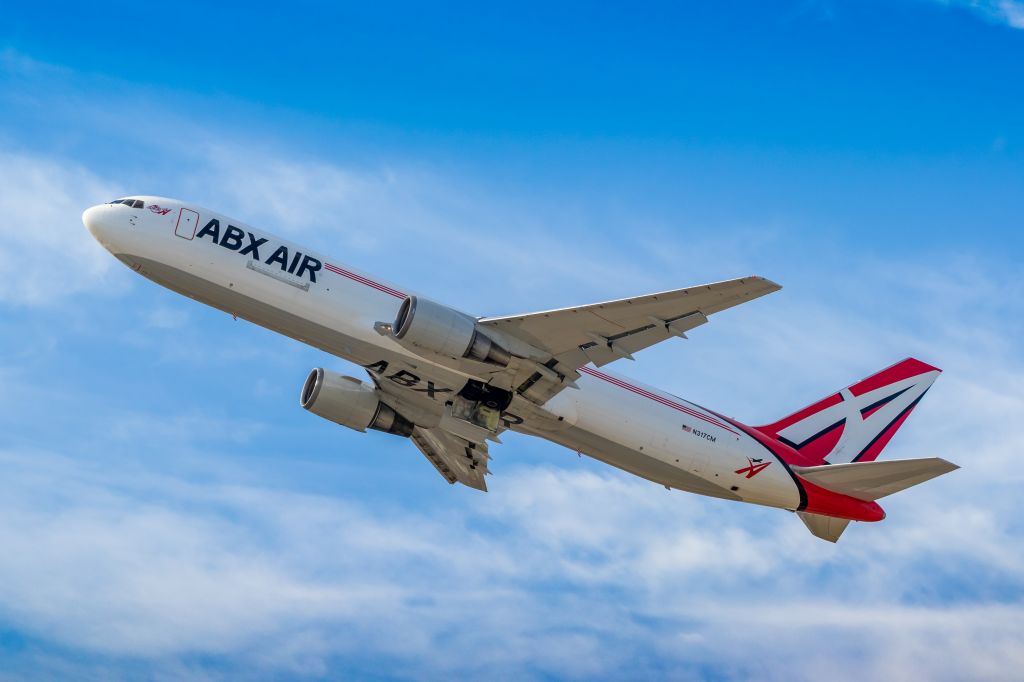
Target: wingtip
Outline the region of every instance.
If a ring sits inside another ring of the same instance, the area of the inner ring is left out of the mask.
[[[762,282],[774,291],[781,290],[783,286],[774,281],[762,276],[756,275],[751,275],[746,279],[756,280]]]

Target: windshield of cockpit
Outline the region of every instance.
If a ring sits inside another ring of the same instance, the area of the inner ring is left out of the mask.
[[[122,204],[128,207],[138,209],[144,208],[144,203],[141,199],[123,198],[108,202],[110,205],[117,204]]]

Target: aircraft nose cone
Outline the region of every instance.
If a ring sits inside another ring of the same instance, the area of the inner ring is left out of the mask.
[[[98,233],[101,229],[101,215],[103,211],[103,206],[96,205],[86,209],[82,215],[82,222],[95,239],[99,239]]]
[[[109,214],[109,207],[105,205],[96,205],[85,210],[82,215],[82,219],[83,223],[92,236],[106,248],[109,250],[109,243],[112,236],[112,227]]]

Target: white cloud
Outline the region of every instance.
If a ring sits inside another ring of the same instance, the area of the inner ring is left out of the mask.
[[[961,604],[915,603],[904,574],[924,570],[920,563],[976,562],[979,539],[939,532],[939,539],[907,528],[855,527],[845,549],[814,542],[794,518],[671,493],[624,475],[538,469],[507,470],[491,495],[469,497],[467,506],[442,502],[432,511],[413,511],[217,481],[187,482],[140,470],[126,472],[39,452],[1,452],[0,524],[0,612],[7,623],[72,648],[113,657],[127,656],[167,665],[197,656],[253,661],[260,669],[315,674],[331,669],[332,661],[372,660],[404,677],[501,676],[644,677],[682,666],[771,679],[808,679],[839,657],[858,655],[858,666],[833,670],[830,680],[873,676],[1012,679],[1024,651],[1024,608],[995,599]],[[981,558],[981,566],[1016,586],[1022,566],[1021,549],[1007,542],[1005,566]],[[984,525],[970,529],[977,537],[995,532]],[[1009,540],[996,534],[983,542]]]
[[[186,180],[191,197],[250,223],[304,242],[355,266],[372,261],[387,269],[376,274],[409,282],[429,277],[438,285],[458,292],[460,305],[478,305],[482,314],[522,312],[516,309],[493,310],[495,305],[515,305],[509,299],[530,293],[534,298],[553,289],[590,289],[628,280],[644,290],[656,285],[649,268],[615,258],[614,247],[596,226],[582,223],[579,215],[555,208],[546,216],[524,208],[476,178],[454,176],[399,160],[373,168],[359,168],[294,157],[273,150],[221,143],[203,148],[201,167]],[[515,272],[515,277],[502,277],[501,297],[488,287],[465,287],[466,272]],[[566,299],[563,304],[586,302]]]
[[[1021,298],[1006,273],[947,260],[941,273],[902,262],[843,264],[844,279],[831,279],[827,302],[816,284],[838,268],[823,251],[786,291],[721,317],[687,342],[649,352],[624,370],[668,387],[715,387],[724,406],[776,416],[906,353],[923,352],[949,370],[890,449],[890,456],[944,455],[966,468],[886,502],[891,517],[879,526],[854,525],[836,548],[817,541],[789,514],[682,495],[614,472],[508,468],[502,457],[490,495],[439,500],[437,510],[412,511],[235,482],[209,464],[201,483],[159,468],[160,453],[235,442],[224,434],[260,432],[263,425],[245,422],[237,429],[194,415],[123,414],[104,422],[103,440],[110,448],[142,443],[148,456],[126,470],[87,464],[88,452],[58,455],[9,449],[2,455],[0,489],[0,614],[16,628],[95,655],[152,660],[169,670],[195,655],[256,662],[267,669],[320,675],[339,660],[372,657],[411,677],[475,676],[499,669],[511,676],[656,676],[683,666],[741,677],[808,678],[854,656],[873,677],[1009,678],[1020,662],[1022,608],[1017,598],[1024,562],[1014,518],[1020,476],[1013,471],[1024,437],[1007,427],[1024,411],[1024,373],[1013,337]],[[374,237],[373,225],[386,225],[389,240],[466,240],[468,251],[438,251],[432,267],[451,268],[463,260],[467,279],[488,276],[498,291],[507,289],[525,267],[543,290],[554,255],[530,260],[535,239],[511,257],[467,225],[485,217],[489,199],[462,207],[453,225],[442,224],[452,183],[411,172],[359,173],[336,166],[250,156],[216,170],[224,186],[256,189],[226,196],[230,205],[298,236],[336,235],[344,247],[369,256],[381,243],[346,240],[353,225]],[[144,318],[151,326],[186,334],[189,322],[175,309],[157,309]],[[960,572],[978,572],[983,590],[949,602],[916,590],[973,590]],[[69,187],[55,161],[7,156]],[[658,256],[667,264],[694,245],[667,235]],[[595,286],[585,278],[615,267],[596,258],[574,287],[581,291]],[[570,241],[556,233],[542,243],[558,254]],[[336,194],[315,186],[317,177],[340,185]],[[52,290],[22,302],[53,300]],[[884,299],[888,312],[864,303]],[[830,676],[854,679],[849,667]],[[741,267],[744,252],[729,248]],[[289,212],[290,201],[310,211]],[[756,248],[776,248],[771,237]],[[12,374],[9,395],[19,394]]]
[[[656,248],[629,244],[621,225],[582,232],[578,213],[524,208],[485,185],[396,162],[369,170],[222,142],[216,147],[199,142],[192,150],[188,174],[166,176],[200,202],[319,246],[351,263],[370,262],[442,298],[459,296],[481,313],[501,306],[583,302],[599,291],[622,295],[660,285],[696,249],[745,272],[753,251],[770,253],[793,279],[782,293],[718,317],[692,339],[646,352],[637,364],[616,368],[749,417],[775,417],[913,350],[948,370],[889,449],[889,456],[945,455],[965,468],[886,501],[889,520],[852,527],[836,547],[814,540],[791,514],[673,493],[606,468],[590,474],[567,452],[557,468],[515,468],[514,447],[533,447],[514,436],[499,451],[491,494],[480,496],[439,485],[435,504],[407,509],[395,498],[366,502],[294,492],[247,462],[246,477],[234,476],[222,464],[227,450],[266,426],[183,414],[102,411],[86,398],[31,392],[17,383],[25,377],[0,367],[5,403],[48,400],[49,409],[100,415],[79,445],[58,454],[6,444],[0,455],[0,622],[78,652],[199,675],[205,659],[262,672],[337,673],[337,662],[367,661],[407,677],[616,677],[861,678],[1012,679],[1024,661],[1021,529],[1017,517],[1024,377],[1018,344],[1021,294],[1018,275],[932,255],[942,271],[908,262],[848,263],[851,258],[805,242],[789,262],[780,253],[788,225],[755,235],[715,234],[696,243],[684,235],[663,235]],[[0,301],[30,306],[105,287],[115,260],[93,243],[77,218],[83,206],[119,194],[112,183],[65,159],[8,152],[0,157],[0,207],[15,219],[0,227]],[[154,329],[173,329],[178,354],[153,357],[181,363],[204,339],[178,308],[158,308],[142,317]],[[209,351],[215,358],[254,361],[234,347]],[[185,449],[192,458],[186,475],[172,465]],[[126,463],[109,451],[145,454]],[[409,467],[428,465],[410,452]]]
[[[180,308],[174,308],[167,306],[161,306],[150,310],[145,313],[144,318],[146,325],[153,328],[170,330],[182,328],[187,322],[189,318],[188,312]]]
[[[92,238],[85,229],[80,218],[82,211],[89,206],[111,199],[120,193],[117,185],[100,177],[72,161],[0,150],[0,241],[0,302],[22,305],[48,304],[72,294],[97,290],[110,285],[109,273],[116,263]]]
[[[1024,29],[1024,3],[1019,0],[936,0],[943,5],[961,7],[972,10],[989,20],[1007,25],[1013,28]]]

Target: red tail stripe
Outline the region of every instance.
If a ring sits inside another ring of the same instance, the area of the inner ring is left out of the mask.
[[[821,487],[801,477],[800,481],[805,490],[808,502],[803,511],[828,516],[848,519],[857,521],[876,522],[885,519],[885,513],[881,506],[875,501],[865,501]]]
[[[405,298],[406,294],[374,281],[325,262],[325,268],[334,273],[371,287],[388,294],[397,298]]]
[[[680,404],[669,400],[663,397],[627,383],[587,367],[581,367],[579,371],[603,380],[664,405],[702,420],[737,435],[738,433],[724,424],[718,421]]]
[[[933,371],[942,371],[937,368],[914,358],[908,358],[865,379],[851,386],[849,390],[855,396],[860,396],[887,385]]]

